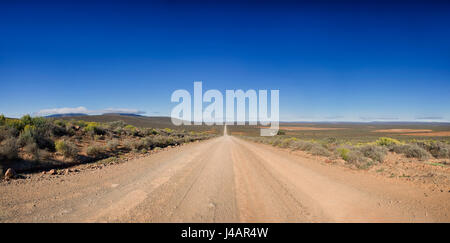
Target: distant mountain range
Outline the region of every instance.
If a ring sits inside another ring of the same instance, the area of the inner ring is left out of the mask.
[[[100,115],[91,115],[80,113],[68,113],[64,114],[56,114],[45,116],[48,118],[62,118],[68,120],[75,118],[87,121],[106,122],[121,120],[129,124],[139,126],[148,127],[172,127],[171,117],[152,117],[129,113],[107,113]],[[337,122],[329,121],[316,122],[296,121],[290,121],[288,122],[280,121],[280,125],[285,126],[289,125],[302,124],[333,124],[337,125],[356,124],[367,125],[371,124],[376,125],[423,125],[427,124],[438,125],[450,125],[450,122],[428,122],[416,121],[418,122],[410,121],[382,121],[360,122],[345,122],[341,121]]]
[[[89,114],[81,113],[66,113],[64,114],[54,114],[46,116],[44,117],[49,118],[67,117],[74,117],[85,116],[89,116]],[[105,113],[101,115],[114,115],[127,116],[142,117],[142,115],[135,114],[129,113]]]
[[[65,114],[54,114],[45,116],[45,117],[50,118],[65,117],[69,117],[84,116],[88,116],[88,114],[80,113],[67,113]]]

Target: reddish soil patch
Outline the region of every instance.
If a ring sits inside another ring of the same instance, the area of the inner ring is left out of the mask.
[[[426,129],[383,129],[379,130],[376,130],[372,132],[389,133],[406,133],[427,132],[432,132],[432,130]]]
[[[427,136],[434,137],[432,136],[449,137],[450,135],[450,131],[442,131],[440,132],[432,132],[416,133],[409,133],[401,134],[399,135],[416,136]]]
[[[288,126],[282,126],[281,125],[280,130],[297,131],[311,131],[328,130],[339,130],[348,129],[346,128],[334,128],[312,127],[306,127],[292,126],[286,127]],[[264,127],[259,127],[262,128],[266,128]]]
[[[246,135],[246,133],[244,132],[231,132],[231,135]]]

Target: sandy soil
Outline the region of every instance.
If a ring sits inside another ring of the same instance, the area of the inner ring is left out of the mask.
[[[325,164],[313,159],[291,154],[277,148],[249,142],[229,135],[207,141],[194,143],[160,152],[147,157],[96,169],[87,170],[62,176],[34,175],[29,179],[0,182],[0,222],[6,222],[450,222],[450,192],[433,191],[402,181],[379,177],[346,168]]]

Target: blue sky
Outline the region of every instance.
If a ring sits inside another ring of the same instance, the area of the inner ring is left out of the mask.
[[[353,2],[333,3],[322,1],[318,4],[285,2],[276,4],[267,2],[256,4],[252,2],[220,4],[204,1],[198,1],[188,4],[175,1],[120,3],[108,4],[100,2],[65,3],[47,2],[38,4],[31,2],[0,3],[0,113],[13,117],[46,109],[85,110],[89,112],[114,111],[144,112],[150,116],[168,115],[175,104],[170,102],[171,93],[178,88],[192,90],[194,81],[203,81],[204,89],[280,89],[280,118],[286,121],[368,121],[374,120],[401,121],[450,121],[450,5],[442,2],[386,3]]]

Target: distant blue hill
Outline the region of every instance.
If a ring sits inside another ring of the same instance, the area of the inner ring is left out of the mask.
[[[142,117],[142,115],[130,113],[105,113],[101,115],[116,115],[125,116],[129,116]]]
[[[88,116],[90,116],[90,115],[83,113],[68,113],[64,114],[54,114],[46,116],[44,117],[49,118],[68,117]],[[139,117],[143,117],[142,115],[130,113],[105,113],[101,115],[112,116],[126,116]]]
[[[87,114],[81,113],[67,113],[65,114],[54,114],[46,116],[44,117],[50,118],[65,117],[70,117],[83,116],[87,116]]]

